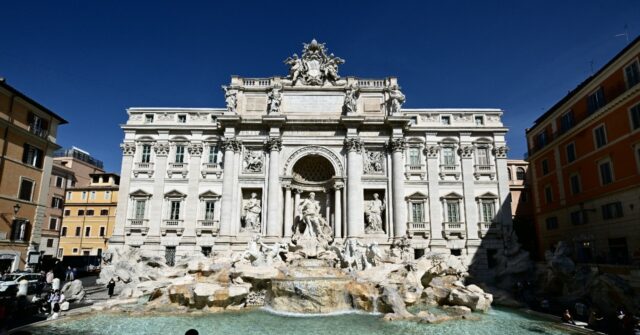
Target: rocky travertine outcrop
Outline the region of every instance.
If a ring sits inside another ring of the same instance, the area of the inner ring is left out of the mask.
[[[61,290],[65,297],[65,300],[71,302],[75,302],[83,300],[86,294],[85,290],[84,290],[82,282],[78,279],[74,280],[75,281],[65,283]]]

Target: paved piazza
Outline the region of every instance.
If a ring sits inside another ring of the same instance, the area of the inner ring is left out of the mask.
[[[385,249],[406,235],[417,257],[427,251],[450,251],[464,256],[477,267],[489,269],[488,257],[501,251],[504,237],[511,235],[511,214],[507,168],[505,134],[501,109],[482,109],[404,108],[405,97],[396,78],[366,79],[338,75],[338,67],[345,61],[331,54],[325,45],[314,41],[304,45],[300,58],[295,54],[285,60],[290,70],[286,77],[246,78],[232,76],[230,84],[223,86],[226,108],[130,108],[124,130],[122,169],[116,226],[109,246],[127,245],[160,252],[170,260],[181,256],[227,250],[244,250],[256,233],[266,244],[301,236],[329,235],[339,241],[352,237],[367,243],[376,242]]]

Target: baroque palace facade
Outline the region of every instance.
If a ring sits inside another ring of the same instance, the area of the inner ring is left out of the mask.
[[[323,232],[339,241],[352,237],[386,246],[407,235],[417,257],[426,251],[441,251],[470,256],[486,266],[488,257],[503,249],[503,236],[511,233],[511,210],[509,202],[505,133],[500,109],[402,109],[405,99],[394,77],[379,79],[340,78],[337,67],[345,61],[328,53],[324,45],[314,41],[304,45],[302,57],[295,55],[285,61],[290,67],[289,76],[256,79],[233,76],[225,91],[226,108],[130,108],[124,130],[123,156],[116,224],[109,247],[127,245],[164,253],[169,260],[194,253],[224,250],[243,250],[252,236],[259,233],[266,244],[314,232],[312,225],[318,224],[326,228]]]

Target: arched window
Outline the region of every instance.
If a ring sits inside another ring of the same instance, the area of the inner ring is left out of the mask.
[[[516,174],[517,180],[525,180],[525,173],[526,175],[524,168],[518,166]]]

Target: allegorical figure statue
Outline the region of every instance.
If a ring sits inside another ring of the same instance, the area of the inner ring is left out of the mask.
[[[222,87],[225,92],[225,100],[227,109],[229,112],[236,113],[237,101],[236,92],[231,90],[226,86],[222,86]]]
[[[269,109],[268,113],[271,114],[275,114],[279,113],[280,106],[282,97],[282,93],[281,93],[279,88],[278,87],[274,87],[271,91],[268,96],[269,102]]]
[[[289,75],[292,81],[292,85],[296,83],[297,79],[299,79],[302,69],[303,71],[303,66],[302,59],[299,58],[297,54],[293,54],[293,56],[286,59],[285,63],[290,66],[290,71]]]
[[[261,207],[260,200],[257,199],[257,193],[253,192],[250,199],[246,201],[245,205],[243,207],[245,227],[244,226],[245,230],[260,231],[260,221]]]
[[[351,115],[356,113],[357,111],[357,99],[359,94],[359,90],[357,86],[353,85],[347,89],[345,96],[344,105],[345,112],[347,115]]]
[[[387,89],[389,96],[387,101],[390,115],[396,115],[400,113],[402,104],[406,101],[406,96],[402,93],[397,85],[393,85]]]
[[[312,237],[317,237],[321,232],[322,227],[324,224],[324,220],[320,214],[321,208],[319,201],[315,200],[315,193],[311,192],[308,198],[303,200],[299,205],[300,219],[305,225],[303,236]]]
[[[373,193],[374,200],[369,201],[365,211],[367,218],[367,222],[366,233],[375,233],[383,231],[382,226],[382,213],[384,210],[384,202],[379,199],[379,193]]]
[[[262,156],[261,152],[257,151],[248,151],[245,155],[245,168],[247,171],[254,172],[261,172],[263,164],[262,160]]]

